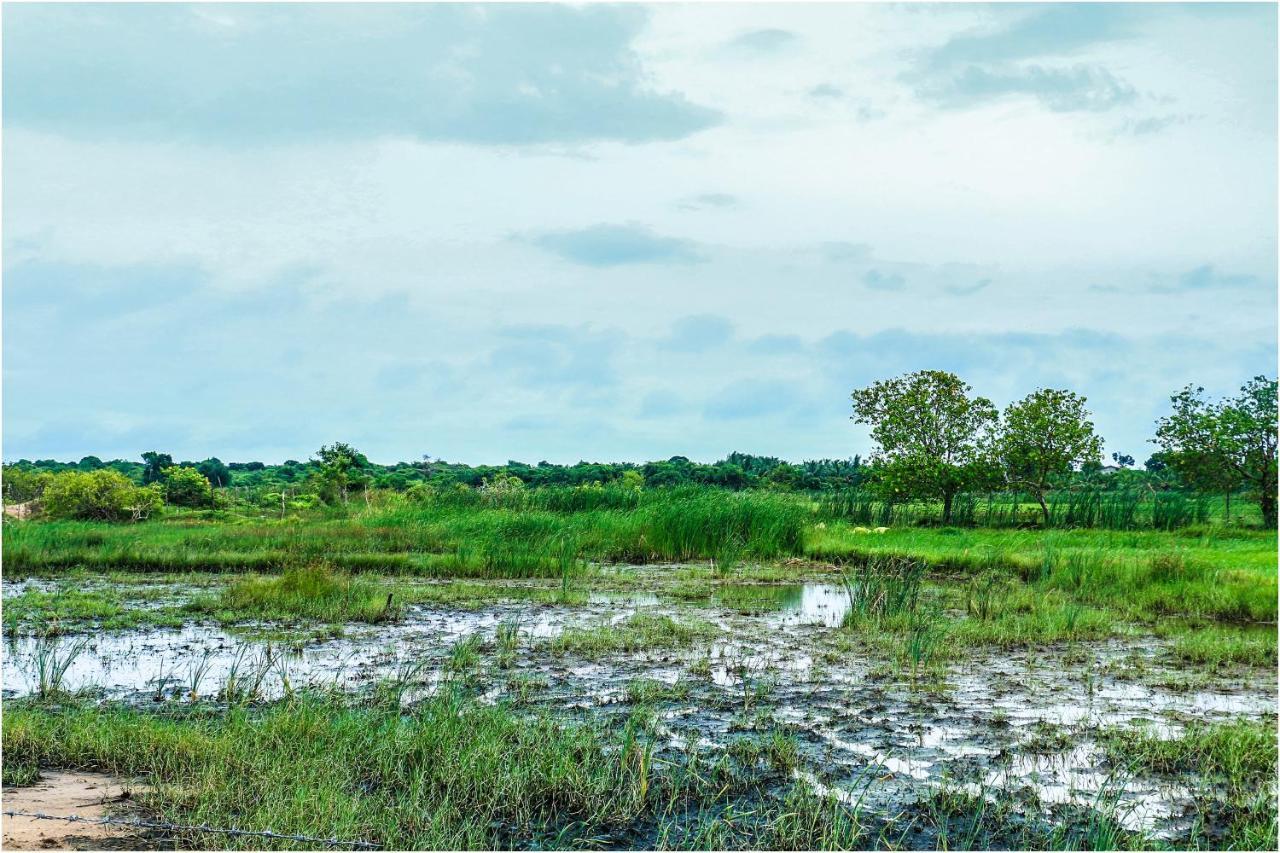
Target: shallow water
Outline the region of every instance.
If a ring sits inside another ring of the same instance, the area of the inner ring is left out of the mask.
[[[295,649],[210,625],[65,637],[59,642],[64,650],[83,639],[87,645],[66,671],[66,688],[92,687],[103,696],[150,701],[155,694],[185,695],[196,670],[204,670],[198,693],[213,697],[233,674],[259,679],[265,697],[310,684],[356,689],[419,666],[417,695],[443,678],[452,646],[474,635],[490,647],[500,623],[518,621],[522,642],[509,670],[495,667],[492,647],[480,652],[483,699],[496,702],[515,693],[514,679],[535,679],[534,705],[600,714],[629,713],[629,684],[642,678],[685,689],[680,698],[660,708],[659,732],[669,749],[719,749],[756,729],[755,717],[789,728],[800,746],[802,774],[833,795],[891,814],[944,784],[983,795],[998,791],[1032,793],[1045,804],[1113,802],[1123,824],[1168,837],[1185,828],[1189,792],[1183,786],[1118,776],[1106,763],[1091,734],[1101,726],[1140,725],[1163,736],[1176,736],[1188,722],[1265,717],[1277,711],[1276,683],[1266,672],[1242,670],[1208,682],[1201,689],[1178,692],[1154,686],[1166,666],[1162,641],[1126,639],[1018,651],[982,650],[948,672],[943,687],[912,686],[906,673],[885,673],[883,660],[862,652],[834,652],[833,641],[850,603],[843,587],[827,584],[721,586],[707,606],[679,606],[654,593],[593,593],[582,607],[504,603],[464,610],[413,605],[396,625],[349,625],[343,637],[309,642]],[[656,649],[592,660],[551,653],[546,642],[566,629],[616,623],[639,611],[703,620],[717,627],[717,638],[678,650]],[[3,658],[4,696],[31,693],[37,640],[26,636],[5,642]],[[1045,727],[1067,727],[1067,747],[1041,755],[1028,746]],[[1136,654],[1142,659],[1146,681],[1116,676]]]

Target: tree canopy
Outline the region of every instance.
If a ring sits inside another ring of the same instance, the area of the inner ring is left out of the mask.
[[[950,520],[952,500],[958,492],[992,476],[987,444],[997,420],[996,407],[985,397],[971,397],[972,388],[953,373],[927,369],[877,383],[852,393],[854,421],[871,426],[871,436],[877,445],[873,459],[881,465],[881,477],[890,492],[905,497],[939,497],[943,502],[944,523]]]
[[[1232,475],[1256,489],[1265,524],[1273,527],[1277,522],[1277,380],[1257,375],[1244,384],[1237,396],[1213,403],[1204,398],[1204,388],[1188,386],[1171,398],[1173,413],[1158,420],[1155,442],[1170,454],[1169,460],[1184,476],[1194,481],[1228,482]]]
[[[1102,439],[1097,436],[1083,397],[1070,391],[1054,389],[1039,389],[1023,399],[1008,406],[1002,416],[996,442],[996,452],[1008,482],[1026,489],[1040,504],[1045,525],[1049,524],[1049,510],[1045,496],[1053,477],[1071,472],[1073,466],[1097,462],[1102,452]]]

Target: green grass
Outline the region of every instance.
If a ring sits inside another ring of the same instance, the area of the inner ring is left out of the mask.
[[[91,590],[63,588],[55,592],[29,590],[5,600],[3,611],[3,624],[5,634],[36,633],[47,636],[91,628],[110,631],[152,627],[178,628],[185,620],[176,607],[151,607],[126,590],[99,587]]]
[[[685,647],[703,641],[707,641],[717,636],[717,628],[701,620],[679,621],[666,616],[640,612],[617,624],[604,624],[588,628],[568,629],[551,640],[549,646],[554,653],[573,654],[588,658],[596,658],[618,653]]]
[[[996,572],[1020,579],[1040,590],[1068,592],[1078,602],[1114,611],[1119,618],[1152,622],[1174,615],[1233,621],[1275,621],[1277,612],[1276,539],[1274,532],[1210,530],[1167,532],[961,530],[957,528],[892,529],[883,534],[859,533],[844,524],[814,529],[807,551],[809,556],[853,565],[892,557],[924,559],[934,572],[980,575]]]
[[[1200,670],[1227,670],[1236,665],[1250,665],[1274,669],[1278,662],[1276,629],[1267,627],[1242,629],[1229,626],[1204,625],[1192,627],[1171,626],[1168,630],[1173,636],[1172,653],[1178,661],[1194,665]]]
[[[689,694],[689,686],[687,681],[679,680],[672,684],[660,680],[647,678],[637,678],[628,683],[626,695],[629,702],[636,704],[650,705],[665,702],[681,701],[687,698]]]
[[[1025,801],[1004,791],[973,792],[944,784],[922,799],[916,810],[915,823],[933,838],[935,848],[941,850],[1137,850],[1161,849],[1162,845],[1155,840],[1125,829],[1118,819],[1114,790],[1104,788],[1091,804],[1067,804],[1055,808],[1052,822],[1045,815],[1029,809]]]
[[[835,657],[875,650],[886,656],[915,681],[922,673],[937,681],[948,668],[978,647],[1019,648],[1106,638],[1119,628],[1113,616],[1104,610],[1084,605],[1062,591],[1036,589],[1016,579],[1005,580],[990,574],[981,580],[973,578],[964,586],[944,581],[926,582],[923,561],[891,556],[875,556],[849,570],[844,579],[851,606],[829,654]]]
[[[325,561],[342,570],[446,576],[499,577],[561,577],[568,562],[585,559],[627,562],[723,558],[731,554],[767,559],[802,554],[811,507],[805,498],[764,492],[730,492],[700,487],[650,491],[635,507],[590,509],[567,513],[542,508],[395,502],[390,506],[357,510],[347,518],[236,521],[181,518],[131,525],[41,521],[4,524],[4,566],[8,577],[78,567],[100,570],[160,571],[277,572]]]
[[[2,734],[7,778],[29,778],[39,767],[89,769],[148,780],[137,800],[144,813],[164,820],[368,840],[388,849],[558,848],[601,845],[703,847],[714,837],[717,847],[852,847],[861,830],[853,811],[819,798],[777,773],[745,773],[690,757],[691,765],[656,760],[648,734],[630,723],[618,729],[564,721],[545,715],[516,715],[504,707],[481,705],[448,691],[403,711],[398,704],[368,705],[305,697],[268,706],[173,717],[122,706],[42,706],[24,702],[7,702]],[[261,839],[203,838],[195,833],[179,845],[248,848],[282,845]],[[784,742],[765,749],[775,766],[787,763]]]
[[[231,621],[235,614],[254,614],[253,618],[264,621],[314,620],[334,623],[356,621],[372,623],[395,620],[400,615],[400,602],[380,584],[367,578],[350,576],[323,566],[289,570],[277,577],[251,577],[232,582],[218,596],[199,596],[188,605],[189,612],[222,614],[220,621]]]
[[[39,769],[32,764],[24,764],[16,762],[6,761],[1,769],[3,774],[3,786],[7,788],[34,785],[40,778]]]

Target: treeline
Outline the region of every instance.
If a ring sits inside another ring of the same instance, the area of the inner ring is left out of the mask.
[[[528,487],[573,487],[626,482],[652,488],[703,485],[737,490],[762,488],[804,492],[838,492],[876,488],[884,472],[873,463],[864,463],[860,456],[789,463],[779,458],[735,452],[713,463],[699,463],[680,456],[648,463],[607,463],[581,462],[571,465],[510,461],[506,464],[473,466],[439,460],[377,464],[356,451],[347,496],[364,488],[403,491],[420,484],[441,487],[459,485],[474,488],[513,477]],[[22,459],[4,467],[4,500],[18,504],[41,496],[41,474],[117,472],[136,485],[166,484],[166,468],[198,471],[208,482],[210,491],[224,488],[243,495],[286,492],[322,494],[333,490],[325,488],[326,466],[318,457],[305,461],[289,460],[278,465],[254,461],[225,463],[218,459],[173,461],[171,455],[149,452],[143,456],[158,457],[159,464],[119,459],[105,461],[90,455],[76,462]],[[1136,467],[1133,459],[1120,453],[1108,464],[1097,462],[1081,467],[1062,484],[1110,490],[1150,487],[1162,490],[1188,487],[1167,459],[1168,454],[1157,452],[1147,459],[1144,467]]]
[[[1152,526],[1176,526],[1206,520],[1205,503],[1157,496],[1174,492],[1225,497],[1229,519],[1231,497],[1242,493],[1258,500],[1264,524],[1276,524],[1276,381],[1256,376],[1235,397],[1212,404],[1191,386],[1171,398],[1173,413],[1157,422],[1155,442],[1160,448],[1138,469],[1133,456],[1115,452],[1106,464],[1083,397],[1066,390],[1040,389],[1000,411],[952,373],[922,370],[853,392],[853,420],[869,425],[876,445],[871,458],[809,460],[795,465],[779,458],[735,452],[709,465],[678,456],[646,463],[530,464],[514,461],[498,466],[472,466],[423,456],[419,461],[380,465],[352,446],[341,442],[321,447],[311,459],[270,465],[261,462],[175,461],[170,454],[148,450],[136,461],[85,457],[77,462],[20,460],[2,469],[5,503],[33,502],[51,516],[123,520],[147,518],[166,505],[196,509],[254,507],[284,514],[326,506],[339,507],[382,491],[463,500],[468,492],[483,493],[491,503],[516,490],[558,490],[545,501],[586,506],[603,498],[595,490],[609,487],[610,501],[626,503],[634,490],[703,486],[733,490],[760,489],[814,494],[831,514],[851,520],[924,523],[936,502],[941,523],[998,524],[1022,517],[1021,503],[1034,502],[1045,526],[1133,526],[1143,512]]]
[[[22,459],[5,466],[5,499],[14,503],[35,498],[33,477],[41,473],[116,471],[140,486],[163,481],[168,467],[198,470],[213,488],[277,491],[305,487],[320,493],[327,466],[345,454],[350,460],[352,483],[358,491],[362,487],[403,491],[418,483],[446,487],[456,484],[476,488],[495,479],[513,477],[530,487],[606,484],[622,480],[630,471],[650,487],[705,485],[736,490],[767,487],[803,491],[819,491],[857,487],[870,475],[861,458],[808,460],[794,465],[779,458],[734,452],[714,463],[699,463],[682,456],[645,463],[617,462],[613,463],[581,462],[572,465],[510,461],[503,465],[473,465],[425,458],[421,461],[378,464],[350,446],[340,443],[326,447],[327,463],[321,453],[306,461],[288,460],[278,465],[255,461],[225,463],[216,457],[200,461],[175,461],[170,454],[151,452],[142,454],[141,460],[104,460],[89,455],[76,462]]]

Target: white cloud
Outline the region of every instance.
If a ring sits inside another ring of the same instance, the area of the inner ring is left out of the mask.
[[[963,366],[1000,393],[1058,378],[1100,389],[1100,418],[1131,453],[1150,422],[1124,423],[1125,412],[1149,410],[1186,381],[1222,382],[1275,361],[1275,41],[1247,17],[1134,10],[1124,35],[1050,61],[1097,63],[1134,88],[1134,102],[1101,112],[1055,112],[1035,97],[1004,96],[943,110],[923,99],[903,74],[957,35],[1005,28],[1010,11],[990,6],[758,5],[655,6],[632,42],[634,85],[720,110],[721,124],[681,138],[561,139],[525,145],[462,144],[380,133],[202,144],[158,132],[126,142],[11,123],[5,128],[5,356],[7,452],[71,446],[100,428],[123,448],[169,435],[220,454],[298,455],[336,436],[371,444],[385,458],[429,452],[474,459],[711,455],[737,448],[801,456],[857,452],[844,411],[848,384],[872,370]],[[595,236],[644,256],[645,263],[582,263],[582,240],[541,249],[538,235]],[[129,365],[161,365],[167,381],[142,398],[127,393],[135,380],[91,355],[107,347]],[[847,361],[817,358],[823,340],[854,333],[890,348],[883,359],[864,346],[842,351]],[[723,49],[740,33],[792,32],[768,53]],[[1096,337],[1067,371],[1047,358],[1081,330]],[[957,337],[979,342],[991,364],[958,361]],[[1190,271],[1208,269],[1230,289],[1185,285]],[[233,12],[198,24],[213,33],[245,22]],[[688,332],[707,347],[662,346]],[[529,337],[528,328],[568,329],[557,337]],[[910,354],[958,363],[912,364]],[[1024,351],[1009,335],[1035,335]],[[276,405],[281,386],[298,402]],[[67,296],[98,287],[98,299]]]

